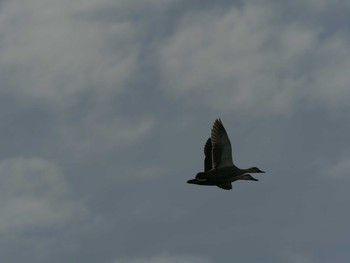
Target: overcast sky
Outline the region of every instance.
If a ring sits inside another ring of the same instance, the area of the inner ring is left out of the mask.
[[[350,139],[350,1],[305,0],[301,1],[155,0],[0,0],[0,262],[59,263],[63,262],[106,263],[262,263],[311,263],[350,262],[350,190]],[[231,192],[219,188],[186,184],[198,172],[203,170],[203,148],[215,119],[220,117],[231,139],[235,164],[242,168],[256,166],[267,172],[256,176],[260,182],[236,181]]]

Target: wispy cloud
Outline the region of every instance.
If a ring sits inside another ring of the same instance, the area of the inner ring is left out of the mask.
[[[211,262],[210,260],[200,257],[185,255],[171,255],[164,253],[162,253],[162,254],[150,257],[131,259],[120,259],[113,262],[114,263],[207,263]]]
[[[310,257],[305,254],[299,252],[293,251],[290,248],[289,250],[285,250],[283,254],[284,256],[284,260],[289,263],[312,263],[314,262]]]
[[[350,158],[348,158],[340,160],[328,169],[325,171],[326,175],[333,177],[340,177],[347,176],[349,175],[350,167]]]
[[[1,51],[2,55],[0,67],[7,74],[3,77],[3,87],[23,100],[33,100],[37,103],[46,103],[52,106],[60,107],[66,107],[74,103],[87,93],[95,94],[96,100],[107,100],[112,96],[125,89],[127,80],[133,76],[133,71],[137,62],[138,53],[135,44],[135,34],[137,30],[132,23],[124,22],[99,23],[95,20],[87,19],[80,15],[82,11],[87,12],[92,9],[96,8],[97,4],[102,5],[109,1],[95,1],[63,1],[58,4],[53,1],[34,0],[27,3],[21,3],[17,1],[6,2],[2,4],[2,40]]]
[[[243,263],[257,262],[262,259],[269,262],[330,262],[329,258],[343,257],[341,262],[348,262],[347,249],[342,247],[348,239],[344,228],[350,215],[345,208],[350,196],[345,182],[349,164],[346,145],[350,128],[348,124],[350,55],[349,50],[349,4],[344,1],[253,1],[113,0],[13,0],[0,2],[0,209],[0,262],[46,262],[183,263],[231,262],[233,258]],[[231,138],[234,160],[240,166],[256,165],[267,171],[257,184],[239,182],[230,193],[209,187],[191,187],[184,182],[203,168],[203,144],[209,135],[212,121],[221,116]],[[317,257],[326,246],[330,255],[327,259]]]
[[[36,230],[49,228],[54,229],[58,229],[68,224],[77,224],[88,215],[88,210],[83,204],[76,200],[72,199],[71,194],[63,175],[55,165],[54,163],[40,158],[12,158],[0,162],[0,207],[2,211],[0,218],[0,232],[4,235],[11,233],[21,235],[30,230]]]
[[[329,36],[325,39],[320,38],[322,28],[297,22],[280,23],[281,18],[278,11],[267,5],[248,4],[240,8],[235,8],[213,11],[199,11],[183,18],[175,34],[166,41],[160,52],[164,86],[170,96],[176,96],[184,99],[189,95],[195,94],[196,99],[193,103],[202,103],[215,110],[228,111],[247,110],[258,114],[283,113],[293,110],[298,104],[307,103],[319,103],[327,107],[347,107],[347,102],[344,98],[350,94],[347,85],[350,56],[347,48],[349,40],[346,35],[337,34]]]

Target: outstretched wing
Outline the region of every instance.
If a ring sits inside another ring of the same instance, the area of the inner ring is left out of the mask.
[[[204,149],[205,160],[204,161],[204,170],[205,172],[208,171],[212,169],[212,147],[211,138],[207,138],[209,139],[207,140]]]
[[[216,169],[229,166],[233,166],[232,155],[231,144],[226,131],[220,119],[216,119],[213,126],[211,131],[212,153],[212,168]]]
[[[222,184],[218,184],[217,186],[222,189],[227,190],[231,190],[232,189],[232,185],[229,181],[229,183]]]

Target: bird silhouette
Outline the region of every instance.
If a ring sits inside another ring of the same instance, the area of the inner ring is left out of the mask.
[[[204,172],[198,172],[194,179],[188,180],[187,183],[201,185],[213,185],[226,190],[232,190],[232,182],[239,180],[248,180],[257,181],[259,180],[253,177],[248,173],[266,173],[257,167],[253,167],[245,169],[241,169],[234,165],[232,159],[232,154],[231,143],[224,127],[220,119],[216,119],[211,130],[211,137],[206,142],[204,148],[204,153],[205,157],[204,162]]]

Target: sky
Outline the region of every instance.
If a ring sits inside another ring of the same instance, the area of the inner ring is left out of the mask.
[[[312,263],[349,262],[350,178],[349,136],[350,132],[350,1],[306,0],[302,1],[248,0],[244,1],[124,0],[0,0],[0,262],[52,263],[67,262],[102,263],[262,263]],[[256,176],[259,182],[239,181],[234,183],[232,192],[213,187],[185,184],[203,169],[203,149],[215,118],[221,118],[231,139],[234,162],[240,168],[256,166],[267,172]]]

